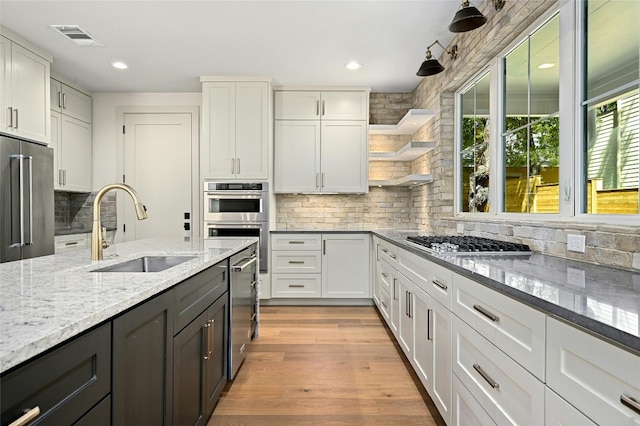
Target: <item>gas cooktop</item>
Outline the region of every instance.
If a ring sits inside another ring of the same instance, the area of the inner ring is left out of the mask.
[[[513,254],[520,255],[532,253],[528,245],[501,241],[478,237],[466,236],[408,236],[407,240],[422,249],[432,253],[457,254],[468,255],[475,254],[479,255],[500,254],[500,255]]]

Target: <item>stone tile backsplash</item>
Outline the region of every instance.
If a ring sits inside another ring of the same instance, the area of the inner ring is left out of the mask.
[[[90,230],[92,228],[93,210],[93,204],[95,197],[95,193],[79,193],[55,191],[54,196],[55,227],[66,229],[70,228]],[[101,203],[101,219],[102,225],[108,228],[115,228],[117,225],[116,202],[116,193],[107,193],[104,197]]]

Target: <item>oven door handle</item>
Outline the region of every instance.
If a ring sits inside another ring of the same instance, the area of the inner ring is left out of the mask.
[[[252,264],[256,263],[257,259],[257,258],[255,254],[250,257],[248,261],[247,260],[247,258],[244,258],[238,261],[238,262],[231,266],[231,270],[234,272],[241,272]],[[245,261],[246,261],[246,262],[240,265],[239,264],[239,263]]]
[[[213,199],[225,199],[223,200],[232,199],[262,199],[262,193],[258,192],[248,192],[236,193],[232,194],[228,192],[222,192],[224,193],[216,192],[205,192],[206,197]]]
[[[206,222],[206,226],[211,228],[228,229],[238,228],[243,229],[260,229],[263,225],[260,223],[241,223],[225,224],[213,222]]]

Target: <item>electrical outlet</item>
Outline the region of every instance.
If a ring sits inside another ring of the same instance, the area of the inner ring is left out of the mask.
[[[460,223],[458,224],[457,225],[457,233],[459,234],[463,234],[464,232],[464,224]]]
[[[567,250],[575,252],[585,253],[585,243],[586,237],[583,235],[577,235],[567,234]]]

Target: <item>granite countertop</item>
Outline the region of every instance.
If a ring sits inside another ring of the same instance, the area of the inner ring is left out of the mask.
[[[257,238],[223,238],[186,242],[181,239],[158,239],[141,240],[114,245],[104,250],[104,261],[92,261],[89,249],[0,264],[0,372],[3,372],[92,327],[99,324],[255,243]],[[161,272],[147,273],[95,273],[91,270],[148,255],[189,255],[195,258]]]
[[[474,280],[548,314],[567,321],[635,352],[640,354],[640,272],[598,265],[536,253],[528,255],[448,255],[430,254],[406,241],[406,236],[418,231],[389,232],[371,231],[376,235],[418,255],[448,268],[459,274]]]

